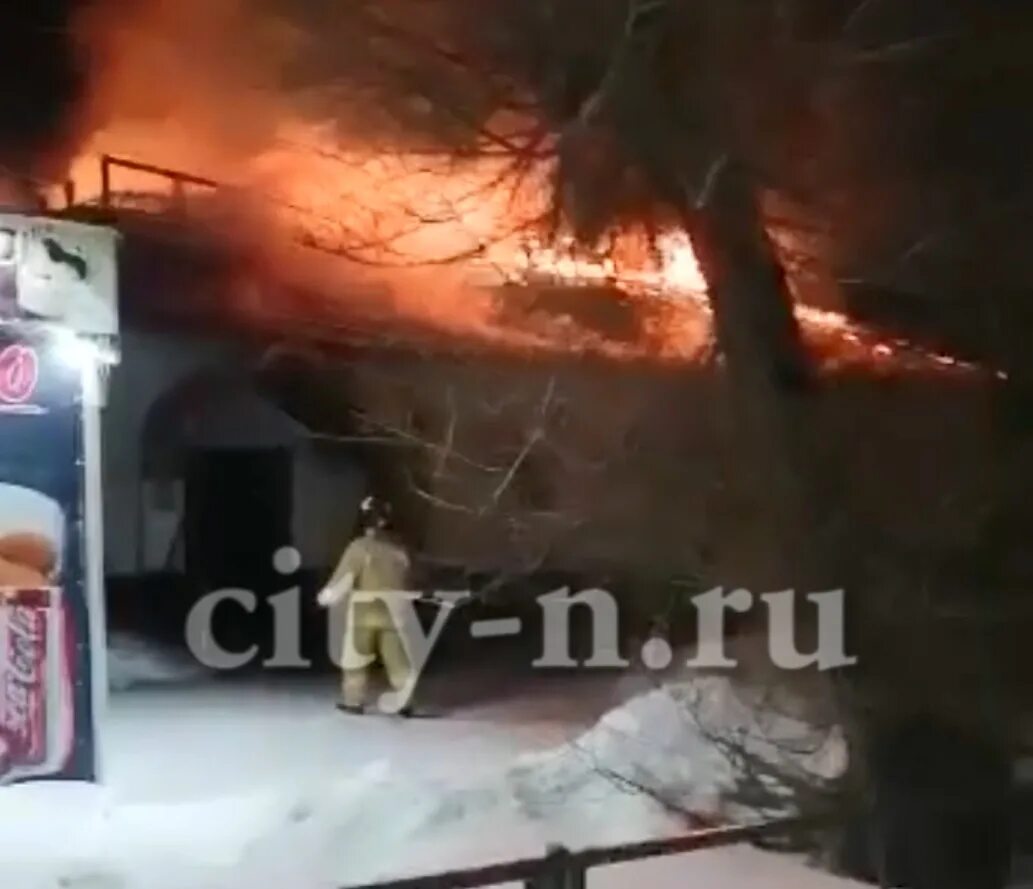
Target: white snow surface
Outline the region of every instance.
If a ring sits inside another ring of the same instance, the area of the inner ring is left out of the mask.
[[[204,679],[208,672],[187,654],[162,647],[129,633],[113,632],[108,635],[108,651],[107,664],[109,684],[112,690],[124,691],[137,686],[160,684],[176,684]]]
[[[560,843],[574,849],[683,833],[686,824],[675,808],[710,814],[757,817],[728,798],[741,774],[710,738],[736,738],[756,755],[781,767],[832,778],[845,764],[844,743],[836,730],[820,732],[788,716],[759,716],[754,697],[722,677],[702,677],[632,697],[585,731],[578,728],[579,712],[613,691],[566,681],[447,718],[415,722],[342,716],[329,707],[332,690],[307,683],[254,688],[236,683],[130,692],[114,696],[107,750],[107,786],[29,785],[0,790],[0,871],[4,887],[28,889],[331,889],[383,878],[418,875],[542,854],[547,844]],[[659,874],[648,883],[661,887],[660,873],[685,875],[709,860],[711,874],[756,872],[752,887],[845,886],[780,858],[769,868],[756,864],[757,851],[742,848],[705,853],[641,865]],[[592,886],[612,886],[624,867],[593,872]]]
[[[546,800],[577,808],[582,796],[588,809],[592,800],[609,794],[638,795],[673,812],[695,813],[739,822],[794,813],[787,779],[829,781],[844,773],[847,763],[846,742],[839,727],[817,728],[776,708],[761,692],[742,687],[723,676],[708,676],[661,688],[637,697],[606,714],[595,727],[575,741],[547,754],[529,757],[508,774],[518,792],[526,782],[535,806]],[[754,805],[740,800],[745,779],[744,754],[751,764],[751,772],[768,792]]]

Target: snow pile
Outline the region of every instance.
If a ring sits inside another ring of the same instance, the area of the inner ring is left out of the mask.
[[[36,784],[0,790],[0,858],[5,885],[25,889],[167,889],[186,886],[196,889],[229,889],[249,844],[272,828],[281,818],[283,799],[271,794],[180,803],[120,805],[111,793],[95,786],[67,784]]]
[[[115,632],[110,634],[108,640],[108,672],[110,688],[116,691],[125,691],[135,686],[155,684],[174,684],[197,681],[206,677],[207,670],[187,654],[158,646],[154,643],[126,633]]]
[[[846,744],[839,728],[819,729],[788,713],[759,691],[740,687],[725,677],[705,677],[649,692],[612,711],[579,739],[556,750],[522,757],[504,771],[460,787],[431,783],[395,782],[385,773],[368,772],[364,789],[350,788],[357,812],[321,797],[294,810],[305,814],[282,833],[263,842],[262,864],[249,874],[250,880],[275,871],[276,848],[322,850],[327,882],[358,881],[428,873],[454,866],[487,864],[514,857],[540,855],[548,845],[557,843],[573,849],[637,841],[685,832],[685,813],[746,820],[793,813],[792,783],[803,780],[810,786],[839,777],[847,766]],[[404,866],[382,853],[387,849],[405,849]]]
[[[684,832],[685,822],[678,810],[758,816],[760,810],[732,802],[749,778],[738,756],[724,747],[749,750],[750,759],[794,774],[831,778],[845,766],[845,746],[838,732],[818,732],[799,720],[757,709],[758,698],[722,678],[704,678],[648,693],[613,711],[575,742],[459,782],[430,781],[404,775],[387,760],[371,763],[343,778],[311,774],[305,787],[296,773],[271,775],[269,784],[245,796],[180,803],[121,804],[114,795],[95,788],[36,786],[0,790],[0,859],[7,884],[23,889],[179,889],[187,884],[194,889],[319,889],[542,855],[547,844],[560,843],[572,848],[613,844]],[[784,792],[777,792],[781,810],[788,807]]]
[[[736,820],[792,814],[794,785],[819,786],[840,776],[847,767],[847,746],[840,727],[816,727],[791,714],[792,708],[755,689],[740,686],[725,677],[710,676],[663,688],[634,699],[606,715],[595,728],[566,748],[530,758],[511,776],[518,786],[538,800],[568,805],[581,799],[587,802],[607,795],[641,793],[673,812],[687,812]]]

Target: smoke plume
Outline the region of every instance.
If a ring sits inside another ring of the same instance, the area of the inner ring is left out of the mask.
[[[0,29],[0,178],[6,187],[2,196],[8,203],[31,192],[33,183],[54,177],[65,161],[72,136],[71,117],[85,89],[86,75],[70,26],[79,3],[75,0],[33,0],[33,2],[6,4]]]

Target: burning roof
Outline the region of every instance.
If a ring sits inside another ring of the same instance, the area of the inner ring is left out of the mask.
[[[102,1],[83,6],[67,29],[80,49],[90,47],[83,101],[65,120],[79,129],[78,159],[69,168],[78,203],[119,208],[123,226],[138,235],[137,256],[156,257],[155,243],[164,242],[177,292],[164,302],[146,294],[132,295],[131,317],[203,317],[321,336],[459,343],[471,348],[584,353],[667,362],[698,361],[711,355],[711,325],[704,283],[690,243],[681,232],[621,230],[591,254],[566,241],[550,219],[554,169],[544,155],[514,158],[505,150],[506,133],[522,133],[530,121],[512,110],[492,117],[495,150],[453,144],[448,150],[386,128],[374,100],[378,90],[359,91],[350,77],[346,94],[325,76],[296,77],[300,60],[317,55],[318,35],[289,16],[261,15],[241,0],[138,0],[132,4]],[[962,363],[853,322],[842,313],[798,305],[806,341],[826,364],[941,371],[971,369]],[[416,85],[391,112],[412,122],[429,114],[425,85]],[[135,166],[100,166],[102,155],[130,156],[145,163]],[[159,168],[191,171],[199,175],[164,175]]]
[[[390,262],[380,251],[382,245],[369,238],[366,250],[336,249],[329,217],[293,201],[273,199],[253,188],[232,188],[198,176],[109,158],[104,161],[103,189],[85,202],[117,214],[130,236],[129,254],[152,264],[135,277],[157,275],[155,246],[160,244],[165,268],[175,269],[178,295],[162,300],[149,293],[130,296],[129,317],[155,321],[218,322],[278,330],[284,335],[422,345],[434,342],[523,353],[569,353],[676,363],[702,361],[711,355],[711,318],[705,285],[688,238],[676,232],[665,234],[648,250],[618,240],[606,254],[582,251],[570,239],[547,243],[531,232],[485,242],[484,248],[431,257],[420,263],[416,245],[405,248],[406,262]],[[970,372],[975,366],[853,321],[844,314],[799,304],[796,309],[807,344],[826,367],[862,366],[881,371]],[[451,213],[423,224],[438,229],[430,241],[443,249],[460,221]],[[392,255],[400,241],[388,239]],[[280,189],[289,188],[290,179],[280,179]]]

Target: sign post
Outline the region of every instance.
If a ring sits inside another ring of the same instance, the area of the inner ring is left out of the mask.
[[[104,604],[100,413],[108,368],[117,361],[116,234],[111,230],[51,219],[0,214],[0,784],[39,779],[93,781],[100,779],[99,728],[107,694]]]

